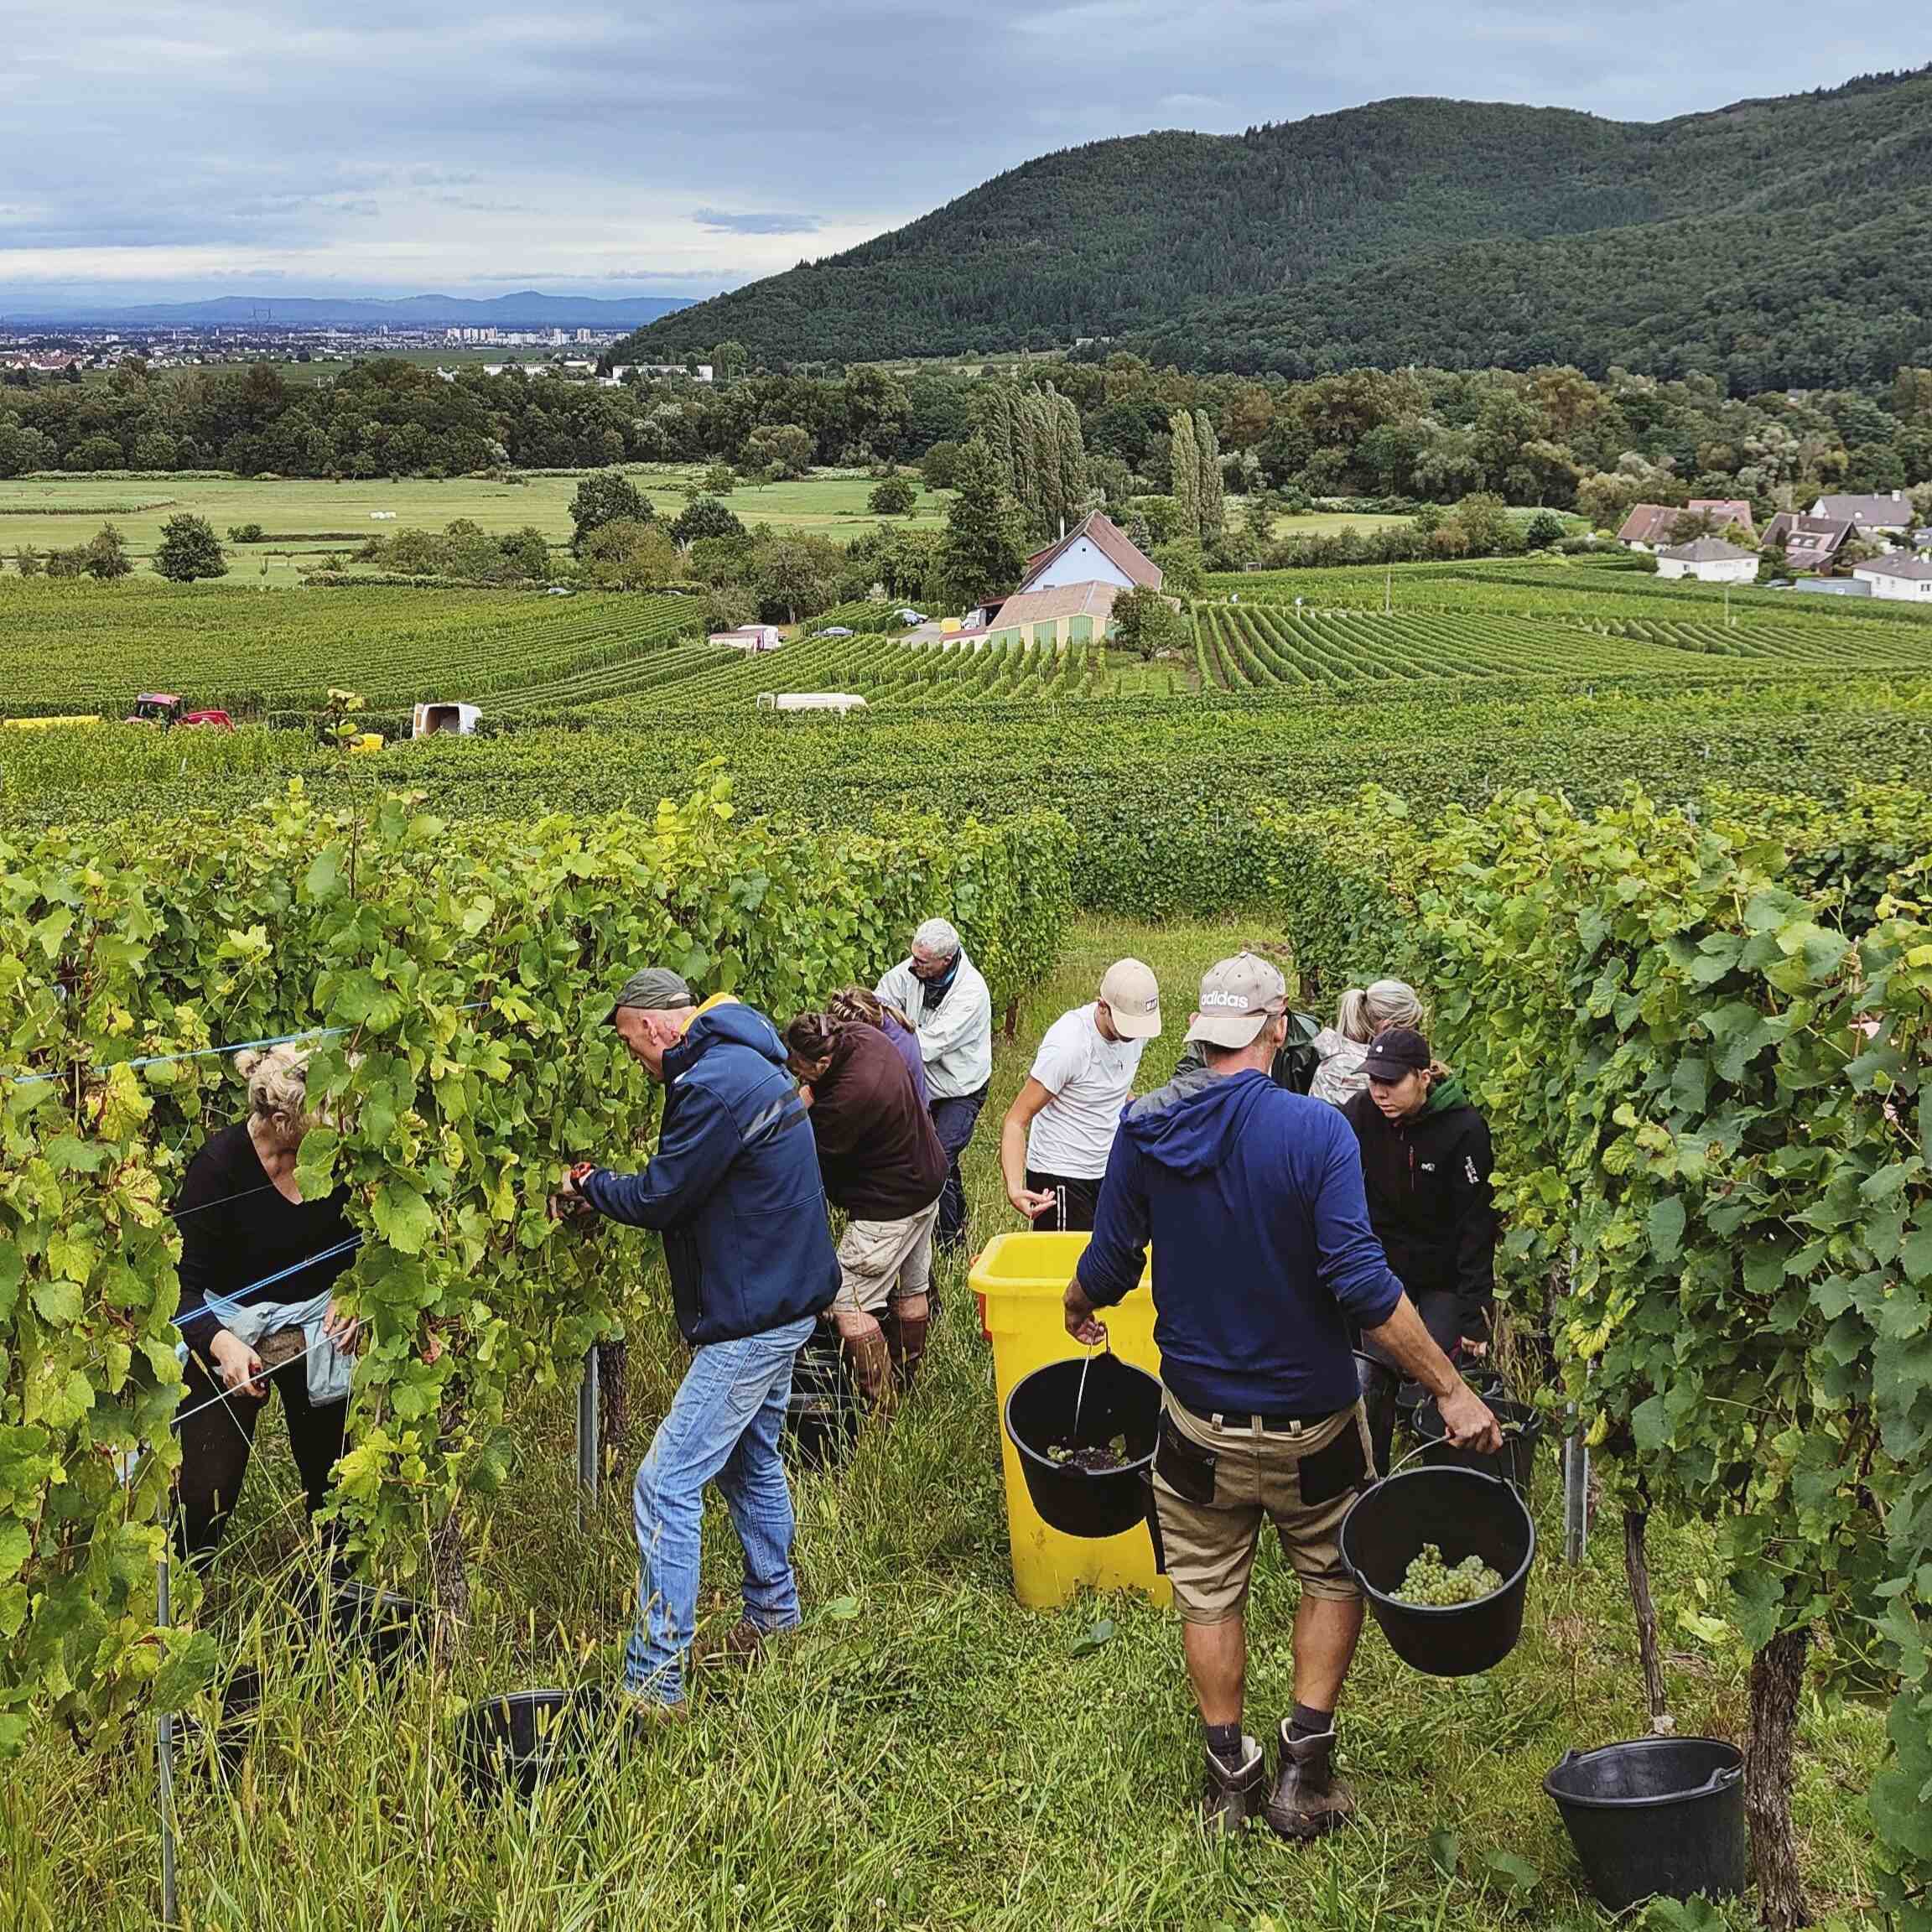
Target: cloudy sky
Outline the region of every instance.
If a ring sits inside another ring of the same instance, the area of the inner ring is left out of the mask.
[[[525,287],[586,293],[705,294],[886,231],[1036,153],[1109,136],[1176,126],[1222,132],[1408,93],[1566,105],[1623,118],[1655,119],[1932,59],[1932,29],[1901,34],[1898,8],[1836,16],[1822,35],[1810,0],[1759,0],[1747,28],[1716,28],[1702,0],[668,0],[595,10],[476,0],[95,0],[70,34],[44,5],[0,0],[0,307],[221,293],[489,294]]]

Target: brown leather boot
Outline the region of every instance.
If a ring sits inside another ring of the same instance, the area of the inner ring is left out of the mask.
[[[763,1646],[764,1633],[747,1617],[742,1617],[723,1631],[702,1632],[694,1640],[688,1653],[688,1664],[692,1669],[749,1664],[757,1657]]]
[[[1265,1755],[1257,1740],[1244,1736],[1242,1741],[1244,1756],[1239,1767],[1230,1769],[1210,1750],[1205,1753],[1205,1769],[1201,1799],[1202,1828],[1211,1834],[1244,1830],[1260,1810],[1267,1784]]]
[[[925,1352],[930,1319],[922,1305],[919,1313],[905,1312],[901,1304],[893,1303],[882,1320],[882,1326],[891,1353],[894,1372],[901,1393],[909,1393],[916,1379]]]
[[[870,1408],[876,1408],[891,1397],[891,1355],[886,1336],[876,1322],[858,1335],[842,1335],[841,1341],[854,1387],[863,1402]]]
[[[1334,1731],[1302,1737],[1291,1737],[1287,1721],[1280,1725],[1281,1754],[1278,1773],[1263,1814],[1269,1826],[1285,1839],[1298,1841],[1315,1838],[1353,1819],[1356,1807],[1346,1785],[1332,1775],[1332,1761],[1337,1737]]]

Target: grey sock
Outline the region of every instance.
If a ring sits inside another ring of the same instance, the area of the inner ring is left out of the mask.
[[[1289,1726],[1289,1737],[1297,1739],[1322,1735],[1334,1730],[1334,1714],[1332,1711],[1321,1711],[1298,1702],[1294,1706]]]
[[[1244,1759],[1244,1748],[1241,1724],[1238,1722],[1218,1725],[1208,1724],[1203,1727],[1208,1749],[1222,1764],[1231,1770],[1238,1768]]]

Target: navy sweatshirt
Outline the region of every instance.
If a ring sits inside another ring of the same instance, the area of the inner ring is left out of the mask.
[[[610,1219],[662,1231],[677,1321],[686,1340],[699,1345],[759,1334],[824,1310],[840,1282],[808,1112],[787,1071],[787,1054],[770,1021],[752,1008],[733,1001],[706,1007],[692,1021],[682,1041],[665,1054],[666,1093],[657,1151],[641,1174],[628,1175],[596,1169],[580,1183],[583,1197]]]
[[[1077,1269],[1083,1291],[1099,1308],[1117,1303],[1138,1284],[1151,1242],[1156,1341],[1166,1386],[1193,1413],[1239,1412],[1316,1418],[1351,1407],[1358,1395],[1350,1327],[1373,1328],[1389,1318],[1403,1291],[1368,1223],[1361,1161],[1353,1131],[1334,1107],[1283,1089],[1258,1071],[1218,1077],[1199,1069],[1125,1108],[1104,1179],[1093,1236]]]

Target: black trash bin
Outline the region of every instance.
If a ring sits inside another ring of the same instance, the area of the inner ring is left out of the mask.
[[[1050,1363],[1022,1379],[1010,1393],[1004,1415],[1007,1431],[1016,1448],[1032,1505],[1050,1527],[1074,1536],[1096,1539],[1120,1534],[1145,1521],[1142,1470],[1151,1464],[1158,1431],[1162,1395],[1156,1377],[1124,1363],[1110,1353]],[[1104,1447],[1117,1436],[1125,1438],[1126,1461],[1118,1470],[1095,1472],[1053,1461],[1047,1453],[1050,1446],[1067,1445],[1078,1449]]]
[[[465,1711],[457,1722],[457,1756],[465,1794],[480,1802],[506,1786],[526,1801],[552,1776],[581,1763],[597,1732],[609,1722],[612,1711],[610,1694],[599,1686],[570,1690],[548,1688],[524,1690],[485,1700]]]
[[[1543,1780],[1545,1790],[1557,1805],[1592,1893],[1607,1909],[1618,1913],[1649,1897],[1725,1898],[1742,1893],[1748,1881],[1749,1862],[1741,1752],[1723,1741],[1701,1737],[1653,1737],[1566,1754]]]
[[[844,1467],[860,1431],[861,1408],[836,1330],[821,1322],[802,1345],[796,1357],[781,1441],[797,1466],[807,1471],[826,1472]]]
[[[1377,1622],[1397,1654],[1418,1670],[1434,1675],[1457,1676],[1486,1671],[1509,1654],[1520,1636],[1527,1581],[1537,1545],[1535,1524],[1520,1495],[1510,1484],[1470,1469],[1420,1467],[1379,1481],[1358,1498],[1343,1519],[1338,1538],[1343,1563],[1364,1592]],[[1435,1544],[1451,1566],[1475,1555],[1504,1578],[1499,1591],[1469,1604],[1436,1607],[1407,1604],[1393,1595],[1425,1544]]]

